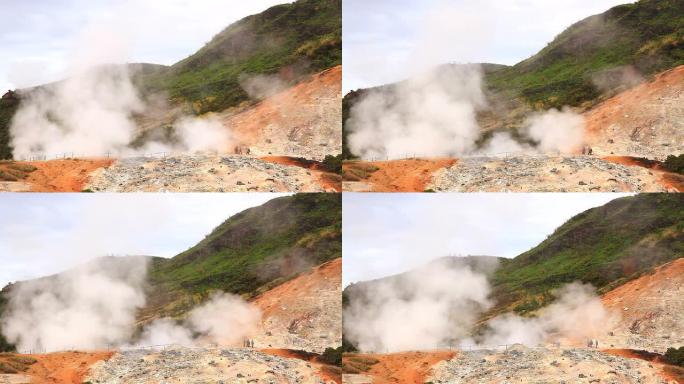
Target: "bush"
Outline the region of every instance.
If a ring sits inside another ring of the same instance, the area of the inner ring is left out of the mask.
[[[668,348],[664,356],[665,361],[669,364],[674,365],[681,367],[684,367],[684,346],[677,348]]]
[[[326,155],[322,163],[326,171],[340,174],[342,171],[342,154],[335,156],[330,155]]]
[[[680,174],[684,174],[684,154],[680,154],[679,156],[672,155],[668,156],[662,166],[668,171]]]
[[[328,348],[325,349],[325,350],[320,359],[327,364],[331,365],[340,366],[342,365],[342,347],[334,348]]]

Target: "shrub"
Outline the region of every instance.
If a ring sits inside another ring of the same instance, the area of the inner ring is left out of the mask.
[[[338,366],[342,366],[342,347],[334,348],[328,348],[325,349],[325,350],[320,359],[327,364]]]
[[[679,156],[672,155],[668,156],[662,166],[667,170],[675,173],[684,174],[684,154],[680,154]]]
[[[682,367],[684,367],[684,346],[677,348],[668,348],[664,356],[665,361],[670,364]]]

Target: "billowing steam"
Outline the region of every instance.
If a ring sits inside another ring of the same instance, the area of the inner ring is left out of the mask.
[[[281,77],[277,75],[270,75],[259,74],[251,76],[240,76],[239,83],[242,89],[248,94],[251,99],[260,100],[270,97],[287,88],[287,83],[281,79]]]
[[[142,336],[136,345],[148,346],[172,344],[189,346],[195,344],[204,344],[208,343],[221,345],[236,346],[240,344],[242,340],[254,334],[257,330],[261,315],[260,310],[254,306],[248,303],[238,296],[225,293],[215,293],[209,301],[192,310],[183,323],[179,323],[167,318],[157,320],[145,327]]]
[[[523,125],[523,133],[539,145],[534,146],[522,144],[507,133],[498,132],[479,149],[475,143],[481,138],[481,130],[476,119],[476,113],[489,108],[482,86],[483,74],[479,64],[443,66],[396,85],[372,90],[362,96],[353,106],[346,124],[349,128],[349,145],[352,152],[364,159],[382,158],[395,159],[415,156],[422,157],[435,157],[473,155],[493,155],[515,152],[535,153],[542,152],[575,152],[582,146],[585,125],[583,117],[566,108],[560,111],[554,109],[529,116]]]
[[[476,331],[477,321],[494,304],[489,297],[491,287],[486,276],[490,273],[459,262],[450,266],[443,263],[434,263],[425,267],[381,281],[370,282],[363,286],[350,288],[350,302],[344,313],[344,335],[362,351],[391,352],[463,346],[476,346],[491,347],[506,344],[519,343],[531,346],[550,342],[573,343],[582,343],[605,334],[613,320],[614,315],[605,309],[591,286],[576,283],[568,284],[555,292],[556,300],[536,313],[534,317],[523,317],[513,314],[506,314],[489,320],[483,329]]]
[[[355,293],[344,313],[344,337],[351,341],[362,351],[388,352],[409,350],[428,349],[451,344],[455,340],[467,337],[480,314],[492,305],[489,299],[490,288],[485,274],[481,273],[466,265],[450,266],[439,264],[431,264],[392,279],[370,283],[367,288]]]
[[[37,350],[53,351],[71,349],[98,349],[127,342],[133,334],[136,310],[146,305],[143,290],[147,266],[146,260],[142,258],[126,258],[124,259],[105,259],[90,263],[62,274],[31,281],[19,283],[11,289],[8,306],[2,318],[2,333],[8,341],[16,345],[20,351]]]
[[[475,142],[479,136],[479,128],[476,121],[476,112],[486,107],[486,100],[482,88],[482,73],[480,67],[475,65],[445,67],[442,71],[431,71],[398,84],[394,88],[371,91],[352,107],[351,114],[347,123],[350,128],[349,143],[352,152],[364,158],[374,158],[379,157],[398,158],[412,155],[421,156],[446,156],[467,153],[475,149]]]
[[[75,153],[82,156],[130,156],[151,151],[169,152],[206,151],[228,152],[234,147],[229,129],[221,124],[216,118],[181,117],[173,124],[175,141],[171,142],[149,140],[144,147],[133,148],[131,144],[141,133],[134,116],[145,115],[159,107],[143,102],[132,80],[131,65],[110,63],[125,61],[125,44],[116,36],[108,34],[104,37],[107,44],[99,42],[87,33],[71,64],[71,70],[63,81],[30,90],[23,91],[24,97],[11,123],[10,132],[14,158],[21,158],[33,155],[55,155],[65,153]],[[110,45],[120,47],[117,54],[97,48]]]
[[[232,146],[231,131],[214,118],[181,117],[173,125],[176,141],[172,143],[151,141],[141,148],[134,149],[130,145],[140,132],[132,116],[146,112],[147,106],[140,98],[131,80],[128,68],[124,65],[102,65],[72,75],[65,80],[47,87],[33,90],[21,104],[12,122],[11,131],[14,156],[19,158],[30,155],[53,154],[72,152],[89,156],[129,156],[152,151],[182,152],[191,151],[208,151],[227,152]]]
[[[126,346],[150,346],[167,344],[190,345],[216,344],[230,346],[240,345],[240,341],[257,331],[261,315],[259,309],[248,303],[238,296],[217,292],[208,301],[190,311],[186,319],[181,322],[166,318],[155,321],[145,327],[140,335],[135,338],[136,322],[136,312],[146,304],[144,287],[147,273],[147,262],[145,258],[128,257],[99,259],[83,266],[55,276],[19,283],[11,289],[8,306],[1,320],[3,336],[21,351],[57,351],[73,349],[88,350]]]

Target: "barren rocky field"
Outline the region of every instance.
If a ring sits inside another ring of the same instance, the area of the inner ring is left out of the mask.
[[[107,168],[100,168],[92,173],[89,181],[85,187],[94,191],[113,192],[246,192],[250,191],[261,192],[325,192],[316,172],[304,168],[273,163],[249,156],[235,155],[225,155],[196,154],[192,155],[175,155],[162,158],[131,158],[119,160]]]
[[[623,285],[605,294],[602,298],[605,307],[621,314],[621,320],[608,336],[606,335],[603,345],[622,348],[642,349],[663,354],[668,347],[684,345],[684,277],[684,259],[678,259],[659,268],[655,271]]]
[[[341,153],[342,139],[341,127],[342,109],[341,104],[342,100],[341,89],[342,67],[338,66],[314,75],[309,79],[264,100],[255,106],[239,113],[227,112],[220,115],[222,123],[229,128],[242,147],[248,148],[250,154],[261,156],[268,155],[298,157],[321,161],[327,155],[335,156]]]
[[[293,383],[308,384],[318,384],[335,383],[321,378],[313,365],[299,359],[279,357],[252,349],[190,348],[173,347],[163,350],[133,350],[119,352],[107,361],[101,361],[93,365],[86,380],[95,383],[157,384],[166,383],[246,383],[279,384]]]
[[[280,285],[256,298],[254,302],[262,311],[262,328],[260,334],[254,337],[255,346],[262,348],[282,348],[302,350],[321,354],[326,348],[338,348],[342,342],[342,333],[341,329],[342,319],[342,286],[341,282],[342,270],[342,260],[340,258],[319,266],[309,272],[290,281]]]
[[[645,361],[614,356],[595,349],[570,349],[545,347],[529,348],[516,344],[505,351],[483,350],[460,352],[455,358],[436,364],[427,380],[436,383],[504,383],[508,382],[527,383],[646,383],[675,383],[675,381],[667,379],[659,368]]]
[[[437,191],[468,192],[496,192],[500,191],[531,192],[664,192],[669,190],[662,180],[662,172],[635,166],[626,166],[591,156],[565,156],[527,155],[496,158],[488,157],[463,158],[451,167],[440,169],[433,174],[431,182],[425,187]]]
[[[645,157],[650,159],[663,160],[670,154],[678,155],[684,152],[684,65],[656,75],[654,80],[644,83],[617,95],[600,104],[585,114],[587,125],[586,142],[597,156],[617,155],[639,157]]]

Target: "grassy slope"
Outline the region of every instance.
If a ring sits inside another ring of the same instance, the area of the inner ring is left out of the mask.
[[[238,105],[250,99],[239,84],[241,77],[262,74],[277,74],[293,83],[310,74],[341,64],[341,0],[300,0],[294,3],[274,6],[259,14],[247,17],[229,26],[193,55],[169,67],[135,64],[140,70],[134,75],[134,82],[145,96],[158,93],[166,94],[176,103],[187,103],[195,114],[221,110]],[[17,106],[8,106],[3,100],[0,104],[0,159],[10,157],[7,149],[9,122]]]
[[[195,54],[173,65],[169,70],[144,78],[145,91],[167,91],[172,98],[190,102],[195,113],[222,110],[250,99],[239,84],[240,77],[247,75],[280,73],[286,76],[291,72],[295,75],[315,72],[341,64],[341,0],[300,0],[295,3],[275,6],[259,14],[247,17],[233,24],[217,35]]]
[[[483,126],[499,129],[516,127],[528,111],[535,109],[559,108],[566,105],[587,107],[600,100],[602,93],[593,85],[592,78],[612,69],[630,65],[646,76],[684,64],[684,3],[680,0],[642,0],[636,3],[617,6],[600,15],[591,16],[569,27],[537,54],[511,67],[485,65],[485,75],[486,91],[493,104],[503,109],[505,113],[494,116],[484,115],[477,118]],[[353,157],[346,145],[347,130],[346,121],[351,107],[368,89],[349,92],[343,100],[343,130],[345,159]]]
[[[514,310],[521,312],[532,310],[546,303],[551,297],[551,291],[563,284],[578,280],[592,284],[602,291],[606,291],[637,277],[643,273],[676,258],[684,256],[684,196],[677,194],[643,194],[635,196],[616,199],[603,206],[588,210],[574,217],[560,227],[539,245],[511,260],[504,261],[493,278],[494,294],[499,304],[495,311]]]
[[[208,297],[211,292],[217,290],[253,297],[274,286],[292,278],[314,266],[341,256],[341,194],[300,194],[292,196],[273,199],[261,206],[248,209],[229,218],[193,247],[171,259],[152,258],[149,279],[148,306],[140,312],[140,318],[144,320],[164,316],[180,316],[195,305]],[[0,314],[6,304],[6,298],[0,294]],[[9,347],[0,335],[0,351]]]
[[[487,82],[493,89],[522,97],[527,102],[537,108],[561,107],[565,105],[578,106],[595,100],[601,95],[592,82],[592,76],[608,69],[631,64],[642,74],[649,75],[684,64],[684,3],[680,0],[642,0],[636,3],[617,6],[600,15],[589,17],[569,27],[536,55],[513,66],[494,73],[487,77]]]

